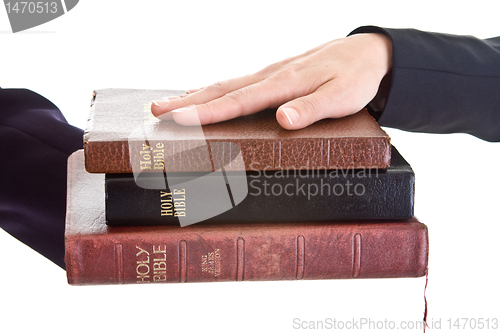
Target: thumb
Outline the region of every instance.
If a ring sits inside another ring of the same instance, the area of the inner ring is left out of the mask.
[[[346,88],[342,89],[337,85],[330,85],[330,87],[323,86],[319,88],[311,94],[290,101],[280,106],[277,111],[276,116],[278,123],[284,128],[290,130],[302,129],[319,120],[326,118],[338,118],[353,114],[362,109],[368,103],[370,99],[363,98],[356,93],[352,94]]]

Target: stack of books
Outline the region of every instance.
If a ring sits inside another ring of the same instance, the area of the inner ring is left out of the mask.
[[[117,89],[95,91],[84,139],[84,150],[75,152],[68,160],[68,191],[66,227],[66,264],[68,283],[76,285],[97,284],[269,280],[418,277],[426,275],[428,259],[428,235],[426,226],[413,217],[414,195],[414,174],[410,166],[390,143],[390,139],[366,110],[342,119],[325,119],[299,131],[288,131],[281,128],[275,119],[274,110],[269,110],[217,124],[185,128],[172,122],[158,120],[150,114],[149,101],[184,93],[176,91]]]

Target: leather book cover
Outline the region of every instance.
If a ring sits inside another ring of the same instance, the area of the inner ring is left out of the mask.
[[[418,277],[426,274],[428,259],[428,234],[426,226],[414,219],[404,221],[361,223],[321,222],[240,224],[198,224],[187,226],[113,227],[106,225],[104,214],[104,175],[85,173],[83,151],[77,151],[68,160],[68,191],[66,227],[66,253],[65,257],[68,283],[75,285],[95,284],[204,282],[227,281],[376,278]]]
[[[181,126],[172,121],[159,121],[150,113],[150,101],[184,93],[183,91],[123,89],[104,89],[94,91],[90,114],[84,136],[85,162],[87,171],[93,173],[132,173],[136,170],[147,171],[155,171],[162,170],[172,172],[195,171],[216,171],[219,164],[227,168],[230,163],[233,170],[277,170],[283,168],[303,168],[307,169],[324,168],[386,168],[390,162],[390,139],[366,110],[344,118],[322,120],[302,130],[290,131],[281,128],[275,119],[275,110],[268,110],[216,124],[205,125],[201,128]]]
[[[415,177],[412,168],[393,146],[391,164],[387,169],[354,169],[254,171],[243,173],[226,173],[228,186],[235,183],[231,177],[242,177],[248,192],[242,201],[230,209],[207,219],[206,222],[229,223],[302,222],[306,216],[308,221],[399,219],[413,218]],[[164,188],[146,188],[131,174],[105,174],[106,202],[106,222],[112,226],[139,225],[179,225],[179,218],[175,215],[186,215],[218,204],[209,185],[215,180],[210,179],[206,182],[202,173],[170,173],[167,178],[162,174],[141,174],[147,179],[154,177],[154,182],[160,182]],[[196,188],[187,188],[186,182],[198,181]]]

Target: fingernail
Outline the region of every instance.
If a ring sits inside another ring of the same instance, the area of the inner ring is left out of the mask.
[[[178,124],[188,126],[200,126],[201,124],[197,110],[196,106],[194,105],[190,105],[192,106],[177,109],[172,111],[174,119]]]
[[[161,120],[172,120],[174,114],[179,114],[186,113],[188,118],[193,118],[193,120],[189,121],[196,124],[198,121],[198,124],[200,120],[196,121],[197,117],[196,109],[194,105],[192,105],[192,106],[180,108],[162,114],[155,117]],[[188,112],[186,112],[190,110],[194,110],[194,114],[192,115]]]
[[[179,108],[171,111],[171,112],[176,113],[181,113],[189,110],[193,107],[182,107],[184,108]]]
[[[166,105],[168,102],[169,104],[169,101],[163,100],[154,100],[150,102],[159,107]]]
[[[167,97],[163,97],[162,100],[169,102],[174,100],[181,99],[181,97],[179,96],[171,96]]]
[[[173,114],[172,116],[171,112],[168,112],[161,114],[155,117],[158,119],[164,121],[169,121],[173,120]]]
[[[293,125],[299,122],[300,118],[300,116],[298,112],[295,109],[291,108],[282,108],[283,113],[284,113],[288,120],[291,125]]]

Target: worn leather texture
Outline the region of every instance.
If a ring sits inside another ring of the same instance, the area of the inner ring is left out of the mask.
[[[277,280],[309,279],[418,277],[426,274],[428,259],[428,232],[426,226],[415,219],[389,222],[378,221],[356,222],[321,222],[194,225],[182,228],[177,226],[125,227],[111,227],[106,225],[104,210],[104,175],[85,173],[83,151],[77,151],[68,160],[68,191],[66,229],[66,265],[68,282],[75,285],[136,283]]]
[[[204,125],[202,132],[197,128],[180,126],[171,121],[160,121],[151,115],[149,108],[151,100],[183,93],[183,91],[119,89],[96,90],[84,136],[85,162],[87,172],[98,173],[130,173],[140,167],[140,150],[145,142],[153,147],[159,143],[164,144],[165,161],[165,171],[173,172],[192,171],[215,171],[221,160],[225,166],[241,152],[244,163],[231,166],[233,170],[273,170],[292,167],[310,169],[323,167],[330,168],[386,168],[390,163],[390,139],[366,110],[344,118],[322,120],[302,130],[290,131],[281,128],[275,119],[275,110],[268,110],[216,124]],[[194,148],[208,144],[208,151]]]
[[[390,166],[386,169],[318,170],[263,171],[261,172],[249,171],[245,174],[239,173],[227,173],[227,177],[246,177],[248,193],[243,201],[233,208],[204,222],[244,223],[273,222],[299,222],[305,220],[314,221],[384,219],[407,219],[413,217],[415,178],[413,170],[396,149],[392,147]],[[106,174],[106,222],[113,226],[136,225],[179,225],[179,219],[173,215],[162,215],[162,197],[159,189],[152,189],[139,186],[132,174]],[[192,193],[186,193],[182,198],[186,203],[182,207],[189,215],[191,209],[196,210],[203,209],[204,205],[210,206],[218,204],[209,197],[203,197],[201,206],[196,202]],[[197,173],[170,173],[167,181],[182,188],[182,183],[197,179]],[[166,184],[162,173],[154,177],[159,182]],[[172,187],[164,192],[172,192]]]

